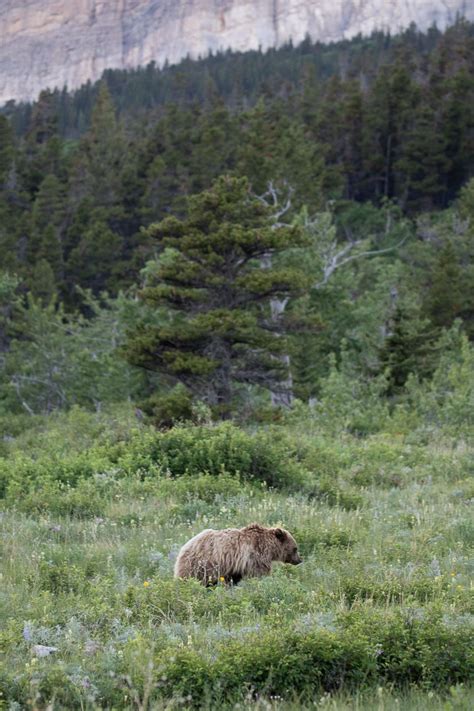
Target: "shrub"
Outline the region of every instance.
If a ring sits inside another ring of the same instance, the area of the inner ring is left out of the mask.
[[[452,328],[443,334],[438,345],[441,356],[439,364],[430,382],[420,384],[414,377],[409,378],[407,385],[407,398],[409,405],[421,415],[426,426],[442,428],[455,436],[467,436],[472,437],[474,425],[474,348],[465,335],[460,332],[460,322],[455,322]]]
[[[334,354],[330,359],[330,371],[327,377],[321,382],[321,397],[312,413],[321,428],[333,432],[344,430],[359,435],[366,435],[380,431],[388,418],[388,406],[382,397],[387,385],[387,380],[384,374],[372,379],[364,380],[354,367],[353,357],[346,348],[342,348],[341,361],[338,367]]]
[[[176,500],[180,502],[186,502],[194,498],[199,502],[212,503],[222,497],[236,496],[246,491],[254,493],[258,490],[247,485],[247,489],[241,481],[239,476],[234,476],[224,473],[217,477],[208,474],[194,475],[185,475],[177,479],[171,479],[165,478],[157,483],[156,496],[171,496]]]
[[[172,476],[206,473],[215,476],[223,473],[238,474],[244,479],[262,481],[271,486],[282,486],[296,489],[308,480],[308,474],[296,460],[289,444],[268,432],[249,434],[229,423],[213,427],[176,427],[172,430],[157,437],[155,457]]]
[[[337,480],[333,480],[328,477],[322,477],[321,479],[317,479],[308,491],[309,495],[323,501],[331,506],[338,506],[346,510],[353,510],[361,507],[364,502],[362,495],[355,490],[345,485],[338,485]]]
[[[396,602],[406,603],[415,600],[424,602],[435,599],[440,595],[443,586],[441,582],[435,583],[431,578],[421,577],[412,579],[400,576],[391,575],[382,580],[375,579],[367,575],[351,573],[350,577],[342,581],[341,590],[346,600],[350,604],[357,600],[364,600],[369,599],[375,602],[388,604]]]
[[[236,476],[242,479],[295,490],[309,486],[310,474],[297,459],[293,448],[288,442],[270,432],[248,433],[229,423],[216,426],[177,426],[167,432],[151,432],[147,430],[132,433],[126,442],[100,444],[78,453],[58,454],[48,452],[36,458],[19,453],[7,459],[0,459],[0,497],[7,497],[13,501],[23,495],[46,486],[49,491],[54,490],[53,481],[75,488],[83,479],[90,479],[97,475],[105,476],[118,475],[122,476],[139,473],[144,477],[165,474],[172,477],[207,474],[213,477]],[[71,499],[70,506],[74,510],[75,503]]]
[[[87,585],[87,581],[85,571],[78,566],[71,564],[67,561],[46,561],[44,560],[39,563],[37,570],[30,578],[30,583],[36,583],[40,590],[48,591],[56,594],[64,592],[72,592],[76,593],[84,590]]]
[[[73,488],[68,484],[64,484],[60,481],[46,479],[30,482],[27,490],[16,482],[12,482],[8,489],[6,504],[12,506],[18,511],[30,514],[47,513],[56,516],[71,516],[79,518],[85,518],[103,515],[107,504],[106,488],[96,476],[78,481],[77,488]]]
[[[243,639],[230,640],[216,645],[208,655],[189,646],[176,649],[165,664],[160,657],[160,673],[164,680],[163,691],[168,697],[177,693],[197,707],[205,697],[214,703],[242,699],[250,689],[254,696],[279,696],[283,698],[296,694],[310,699],[317,693],[344,689],[349,691],[387,682],[403,687],[410,683],[427,684],[436,689],[468,681],[474,671],[472,645],[474,638],[472,631],[462,627],[447,628],[435,614],[425,620],[414,620],[409,613],[367,613],[351,612],[344,616],[338,629],[333,632],[322,629],[299,633],[289,628],[279,628],[250,633]]]
[[[157,394],[153,395],[140,405],[149,418],[150,422],[156,427],[161,428],[169,428],[178,422],[182,422],[193,418],[193,404],[192,397],[188,390],[183,385],[178,385],[166,394]]]

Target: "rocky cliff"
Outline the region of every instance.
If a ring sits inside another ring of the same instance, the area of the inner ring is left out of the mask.
[[[159,65],[165,61],[176,62],[188,54],[193,57],[205,56],[209,51],[231,48],[242,51],[279,45],[292,38],[294,42],[301,41],[308,34],[314,39],[329,41],[347,38],[376,29],[386,29],[394,32],[414,22],[423,29],[435,22],[440,28],[452,23],[458,14],[474,20],[474,2],[470,0],[0,0],[0,105],[11,99],[21,100],[34,99],[42,88],[66,86],[72,90],[88,80],[97,80],[105,68],[124,68],[148,64],[152,59]]]

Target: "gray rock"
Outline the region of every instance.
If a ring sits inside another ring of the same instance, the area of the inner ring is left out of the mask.
[[[42,644],[37,644],[32,647],[32,653],[37,657],[45,657],[50,655],[58,651],[59,651],[57,647],[41,645]]]
[[[76,88],[88,80],[97,80],[107,68],[127,68],[146,65],[153,60],[160,66],[167,60],[174,64],[188,54],[194,58],[229,48],[242,51],[278,46],[291,39],[297,43],[309,35],[314,39],[327,42],[369,33],[376,28],[394,32],[415,22],[420,29],[426,29],[435,22],[441,28],[453,22],[458,14],[474,20],[474,2],[468,0],[73,0],[0,0],[0,105],[9,100],[32,100],[45,88]]]
[[[84,648],[84,652],[88,655],[93,655],[97,653],[101,648],[100,644],[94,640],[87,640],[85,643]]]

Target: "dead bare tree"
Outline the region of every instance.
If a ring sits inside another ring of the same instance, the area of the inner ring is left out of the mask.
[[[368,256],[378,256],[395,250],[402,246],[406,239],[406,235],[397,245],[379,250],[367,250],[353,254],[349,254],[355,249],[363,244],[363,240],[356,240],[347,244],[339,250],[336,240],[333,241],[323,256],[324,257],[322,266],[323,278],[314,284],[312,288],[319,289],[325,286],[334,272],[350,262]]]
[[[406,236],[394,246],[382,249],[357,251],[363,246],[365,240],[350,239],[347,243],[341,246],[336,237],[336,231],[329,212],[317,214],[311,217],[307,214],[303,214],[302,227],[307,231],[317,233],[318,237],[313,246],[318,248],[317,256],[322,274],[322,278],[313,284],[313,289],[320,290],[327,284],[335,272],[352,261],[371,256],[377,256],[394,251],[400,248],[406,240]],[[271,180],[267,187],[267,191],[256,197],[271,210],[274,230],[289,225],[290,222],[281,220],[291,212],[294,189],[285,180],[279,188]],[[279,386],[271,391],[272,406],[287,408],[291,407],[294,399],[290,357],[288,353],[278,356],[287,374]],[[283,315],[289,302],[289,297],[282,299],[272,299],[270,306],[270,316],[271,322],[276,323]],[[263,269],[272,267],[272,254],[267,254],[261,260],[261,265]],[[390,230],[391,222],[387,221],[386,232]]]
[[[274,230],[284,226],[288,226],[288,223],[281,222],[281,218],[291,210],[292,202],[293,188],[285,183],[286,194],[282,203],[279,192],[272,181],[270,181],[266,192],[257,198],[272,210],[272,224]],[[291,370],[291,363],[289,354],[282,354],[276,357],[281,363],[286,376],[280,382],[277,387],[273,387],[271,391],[271,402],[274,407],[290,408],[293,403],[293,380]],[[270,303],[270,322],[276,325],[285,312],[289,299],[285,297],[281,299],[274,297]],[[263,269],[269,269],[272,265],[272,253],[267,253],[260,261]]]

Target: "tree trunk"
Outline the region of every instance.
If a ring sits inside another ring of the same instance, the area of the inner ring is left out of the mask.
[[[284,365],[287,371],[287,377],[279,383],[277,388],[271,390],[271,402],[274,407],[292,408],[294,396],[293,393],[293,380],[291,372],[291,362],[289,354],[283,354],[275,357]],[[277,322],[285,310],[288,302],[288,298],[283,299],[271,299],[271,322]]]
[[[288,377],[280,383],[281,389],[271,391],[271,398],[272,406],[286,408],[291,408],[293,404],[293,381],[290,366],[291,368],[290,357],[287,353],[277,357],[287,368],[288,372]]]

